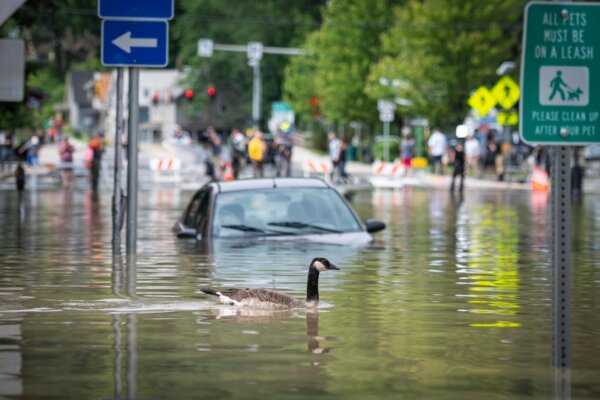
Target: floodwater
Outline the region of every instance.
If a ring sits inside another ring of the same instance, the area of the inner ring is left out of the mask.
[[[551,361],[551,275],[547,194],[468,190],[463,201],[451,198],[445,190],[407,189],[358,193],[352,201],[362,218],[380,218],[389,225],[370,247],[332,246],[266,241],[240,246],[224,241],[205,246],[189,240],[176,239],[169,230],[192,193],[159,189],[140,193],[138,258],[135,264],[111,256],[111,193],[107,192],[94,199],[89,192],[40,191],[26,193],[20,204],[16,192],[0,190],[0,398],[13,399],[428,399],[546,399],[554,397]],[[600,399],[600,200],[588,195],[573,208],[573,251],[572,369],[570,386],[562,389],[574,399]],[[318,312],[254,313],[219,305],[201,293],[200,287],[272,287],[300,297],[304,295],[308,262],[315,256],[325,256],[342,268],[320,276],[321,307]]]

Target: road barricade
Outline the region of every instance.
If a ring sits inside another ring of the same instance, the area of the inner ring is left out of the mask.
[[[315,175],[322,176],[326,179],[328,179],[332,173],[333,169],[331,162],[327,159],[314,159],[304,161],[303,166],[303,172],[305,177],[309,177]]]
[[[152,172],[152,180],[155,182],[181,182],[181,176],[180,174],[182,166],[181,160],[177,158],[151,158],[150,161],[150,169]]]
[[[384,162],[377,159],[372,165],[372,174],[377,177],[400,177],[404,175],[405,171],[405,167],[403,166],[401,161],[389,162]]]

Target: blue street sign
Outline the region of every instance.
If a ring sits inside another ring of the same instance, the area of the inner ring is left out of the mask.
[[[174,0],[98,0],[98,17],[106,19],[149,20],[165,20],[172,19],[174,15]]]
[[[168,23],[164,21],[138,21],[104,20],[102,24],[102,37],[101,56],[102,64],[106,66],[129,66],[162,67],[168,65]]]

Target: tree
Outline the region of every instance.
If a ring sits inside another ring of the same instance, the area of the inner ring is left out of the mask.
[[[356,121],[373,121],[376,117],[376,102],[365,95],[364,89],[371,66],[381,57],[380,36],[390,24],[391,18],[389,10],[392,2],[387,0],[337,0],[331,2],[324,10],[324,24],[317,34],[315,55],[317,59],[314,85],[320,100],[322,112],[325,118],[345,122]]]
[[[492,85],[497,78],[494,71],[502,61],[517,59],[519,34],[523,2],[518,0],[492,0],[485,2],[474,0],[412,0],[404,7],[397,7],[394,11],[394,26],[381,37],[385,54],[371,70],[366,91],[372,99],[394,96],[407,99],[411,103],[406,109],[407,114],[428,116],[434,123],[446,126],[461,123],[468,111],[467,100],[471,91],[481,85]],[[402,84],[394,89],[382,87],[378,81],[381,76],[396,80]]]
[[[25,40],[27,51],[26,84],[27,88],[35,88],[44,92],[46,99],[52,103],[61,102],[66,74],[73,66],[82,63],[100,67],[98,56],[100,23],[97,17],[97,0],[29,0],[0,28],[0,36],[10,35]],[[0,103],[0,119],[11,129],[39,126],[46,115],[35,113],[24,103]],[[49,114],[53,109],[47,106],[44,111]]]

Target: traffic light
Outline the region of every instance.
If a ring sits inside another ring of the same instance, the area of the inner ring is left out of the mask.
[[[215,85],[209,85],[207,89],[207,93],[208,95],[211,100],[215,98],[216,92],[217,92],[215,87],[213,86]]]
[[[193,100],[194,95],[194,91],[191,89],[189,88],[184,91],[184,97],[190,102],[194,101]]]

